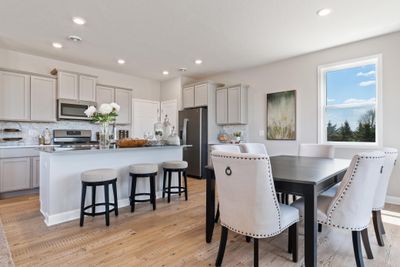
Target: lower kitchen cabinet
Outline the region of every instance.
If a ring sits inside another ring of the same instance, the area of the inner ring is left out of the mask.
[[[31,187],[31,158],[27,157],[22,158],[18,158],[0,159],[0,192],[4,192],[28,189]]]
[[[40,157],[33,157],[35,158],[30,158],[32,159],[31,163],[32,169],[32,188],[38,188],[40,184]]]

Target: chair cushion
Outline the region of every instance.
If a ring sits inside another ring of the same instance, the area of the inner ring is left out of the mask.
[[[340,183],[339,183],[335,185],[322,193],[321,194],[322,196],[335,197],[336,194],[339,187],[340,187]]]
[[[299,210],[295,208],[288,205],[283,204],[279,203],[280,209],[280,219],[281,229],[283,230],[287,228],[292,225],[294,223],[299,221]]]
[[[95,169],[86,171],[81,174],[81,180],[85,182],[101,182],[115,179],[118,177],[118,173],[117,170],[108,168],[106,169]]]
[[[317,218],[318,222],[323,223],[327,221],[327,211],[330,205],[334,198],[332,197],[320,195],[317,199]],[[300,198],[293,203],[291,205],[299,210],[300,214],[300,217],[304,217],[304,198]]]
[[[164,162],[163,164],[163,168],[170,169],[184,169],[188,167],[188,163],[185,161],[167,161],[169,162]]]
[[[135,164],[130,166],[130,173],[139,174],[145,174],[156,173],[158,170],[158,165],[156,164]]]

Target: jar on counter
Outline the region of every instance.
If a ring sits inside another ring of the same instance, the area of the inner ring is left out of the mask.
[[[47,127],[44,131],[43,135],[44,139],[44,144],[46,145],[50,145],[51,143],[51,133],[49,129]]]

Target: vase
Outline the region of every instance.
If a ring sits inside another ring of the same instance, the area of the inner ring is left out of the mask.
[[[109,126],[109,122],[102,122],[99,134],[99,148],[102,149],[109,149],[110,147],[110,135]]]

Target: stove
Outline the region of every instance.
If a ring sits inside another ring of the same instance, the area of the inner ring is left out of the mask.
[[[74,130],[56,129],[58,130],[53,130],[53,143],[62,147],[67,148],[88,148],[95,147],[99,144],[96,142],[91,141],[91,138],[92,134],[91,130]]]

